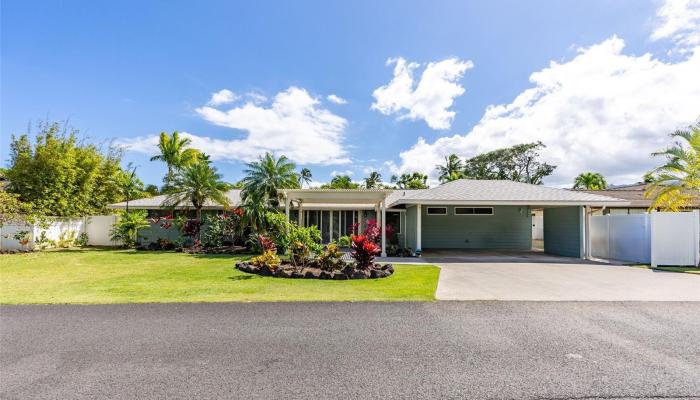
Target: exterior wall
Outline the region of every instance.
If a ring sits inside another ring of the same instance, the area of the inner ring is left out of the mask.
[[[406,208],[405,218],[404,233],[406,241],[406,248],[409,248],[415,251],[416,249],[416,233],[417,215],[415,206],[411,206]]]
[[[529,250],[532,246],[531,210],[526,206],[493,206],[494,215],[455,215],[453,206],[447,206],[447,215],[427,215],[427,206],[422,206],[422,249],[510,249]]]
[[[582,207],[576,206],[572,207],[548,208],[544,209],[544,251],[550,254],[574,257],[583,257],[582,248],[583,233],[582,216]]]

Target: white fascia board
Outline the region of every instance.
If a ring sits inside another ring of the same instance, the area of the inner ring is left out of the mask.
[[[479,201],[440,200],[399,200],[390,206],[395,206],[400,204],[443,205],[483,206],[500,205],[529,206],[590,206],[594,207],[613,206],[628,206],[631,202],[623,201],[491,201],[487,200]]]

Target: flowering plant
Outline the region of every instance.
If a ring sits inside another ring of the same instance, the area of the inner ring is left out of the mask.
[[[352,235],[351,238],[353,251],[351,255],[355,259],[357,267],[361,269],[368,269],[373,266],[375,257],[380,251],[379,246],[368,238],[366,235]]]

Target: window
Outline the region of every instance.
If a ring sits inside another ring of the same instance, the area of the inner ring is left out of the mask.
[[[427,207],[427,215],[447,215],[447,208],[445,207]]]
[[[455,215],[493,215],[493,207],[455,207]]]
[[[384,225],[388,225],[392,227],[394,233],[399,234],[401,233],[401,213],[399,212],[386,212],[386,224]]]

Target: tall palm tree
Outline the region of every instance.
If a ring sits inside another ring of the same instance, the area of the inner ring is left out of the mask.
[[[393,175],[391,179],[391,183],[396,183],[399,189],[428,189],[427,182],[428,176],[419,172],[414,172],[411,174],[404,173],[399,176]]]
[[[183,205],[187,207],[190,205],[196,210],[196,217],[201,222],[201,212],[202,208],[207,201],[217,202],[226,208],[230,205],[227,193],[232,186],[222,180],[222,175],[218,173],[216,168],[204,161],[200,161],[182,168],[179,173],[175,176],[173,183],[172,192],[165,198],[164,205],[172,208]]]
[[[307,168],[302,168],[299,174],[299,182],[300,186],[303,186],[303,183],[310,184],[312,180],[312,175],[311,171]]]
[[[674,145],[662,151],[653,153],[652,156],[664,156],[667,162],[651,171],[653,178],[645,195],[654,199],[650,209],[658,208],[668,211],[677,211],[690,206],[695,201],[700,200],[700,120],[694,125],[689,126],[687,130],[680,130],[672,133],[671,137],[678,139]]]
[[[246,164],[246,168],[244,171],[245,176],[242,180],[243,184],[242,197],[245,201],[248,197],[264,202],[266,206],[275,207],[279,206],[278,190],[288,188],[300,188],[299,176],[295,171],[296,165],[283,155],[276,159],[271,153],[267,153],[256,161]]]
[[[439,176],[438,178],[441,183],[452,181],[458,179],[464,178],[464,165],[462,160],[455,154],[450,155],[445,157],[445,165],[436,165],[436,167],[439,172]]]
[[[373,189],[377,188],[382,181],[382,177],[381,174],[376,171],[372,171],[365,179],[364,177],[364,187],[367,189]]]
[[[580,174],[575,178],[574,182],[573,189],[578,190],[584,189],[587,190],[603,190],[607,188],[607,183],[603,175],[599,173],[589,172],[585,172]]]
[[[129,163],[126,171],[122,171],[117,177],[118,182],[117,183],[126,203],[126,213],[129,214],[129,201],[143,194],[144,190],[143,182],[136,176],[136,171],[137,167],[132,166],[132,163]]]
[[[192,141],[188,138],[181,138],[179,132],[176,131],[169,135],[165,132],[160,133],[158,146],[160,154],[151,157],[150,161],[162,161],[166,163],[168,171],[164,180],[166,188],[172,185],[175,175],[179,170],[196,162],[203,156],[199,150],[187,147]]]

